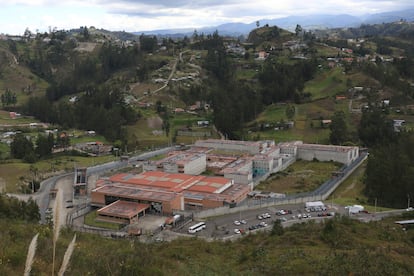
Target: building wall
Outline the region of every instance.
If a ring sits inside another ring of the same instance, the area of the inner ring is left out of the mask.
[[[253,181],[253,177],[252,172],[240,173],[235,172],[233,173],[224,173],[224,177],[226,178],[233,179],[235,183],[244,184],[249,184]]]
[[[198,175],[204,172],[205,171],[207,166],[206,155],[203,154],[198,158],[192,160],[188,162],[184,165],[184,172],[185,174]]]
[[[252,154],[256,154],[260,152],[260,146],[258,143],[254,143],[248,142],[244,143],[241,141],[234,142],[229,140],[229,142],[223,142],[223,140],[217,140],[217,142],[215,142],[210,140],[206,141],[200,140],[195,142],[196,146],[206,147],[231,151],[246,151]]]
[[[173,200],[169,201],[162,201],[162,205],[163,213],[172,214],[174,210],[183,210],[184,208],[183,204],[183,195],[179,194],[181,195],[176,196]]]
[[[310,149],[298,147],[297,158],[310,161],[314,159],[321,161],[333,161],[342,163],[348,165],[354,160],[358,157],[358,148],[355,147],[350,150],[345,151],[327,150],[320,150],[309,148]]]
[[[101,193],[93,191],[91,193],[91,204],[93,205],[104,206],[105,204],[105,195]]]

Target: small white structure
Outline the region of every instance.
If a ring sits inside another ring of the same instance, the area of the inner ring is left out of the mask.
[[[361,205],[354,205],[352,206],[347,206],[344,208],[348,209],[348,213],[351,214],[357,214],[363,211],[364,211],[364,207]]]
[[[315,208],[321,208],[321,209],[325,208],[325,204],[321,201],[314,201],[312,202],[307,202],[305,203],[305,207],[306,209]]]

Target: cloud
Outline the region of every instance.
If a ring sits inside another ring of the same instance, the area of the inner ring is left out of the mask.
[[[67,0],[63,1],[47,0],[0,0],[1,4],[0,15],[0,32],[10,32],[12,26],[14,33],[18,25],[22,33],[27,26],[32,30],[39,29],[47,30],[48,26],[55,26],[59,29],[65,29],[76,28],[80,26],[93,26],[113,30],[138,31],[173,28],[197,28],[205,26],[216,26],[224,23],[239,22],[250,23],[257,20],[278,18],[293,15],[330,14],[344,14],[359,15],[396,10],[402,10],[414,5],[411,0],[314,0],[310,1],[296,0],[275,1],[263,0],[132,0]],[[25,20],[16,20],[17,16],[25,16]]]

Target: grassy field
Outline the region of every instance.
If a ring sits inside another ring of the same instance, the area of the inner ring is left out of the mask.
[[[316,100],[330,96],[334,96],[339,93],[345,93],[347,89],[346,84],[346,76],[342,73],[344,69],[340,68],[336,68],[329,70],[320,72],[315,78],[307,82],[305,85],[304,91],[312,93],[312,100]]]
[[[289,166],[286,170],[277,173],[273,175],[268,179],[257,186],[257,190],[269,191],[273,192],[290,194],[295,193],[312,191],[318,187],[331,177],[333,172],[337,171],[342,165],[334,162],[313,162],[300,160]]]
[[[9,160],[5,163],[0,163],[0,182],[5,183],[5,188],[7,192],[20,192],[20,187],[22,184],[32,180],[33,176],[30,170],[31,164],[37,171],[39,180],[49,177],[55,173],[61,173],[65,171],[72,171],[76,165],[76,167],[86,167],[115,160],[115,156],[109,155],[108,156],[92,157],[68,156],[59,156],[52,159],[38,161],[35,164],[23,163],[19,160]]]

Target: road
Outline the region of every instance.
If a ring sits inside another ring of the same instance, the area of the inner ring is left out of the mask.
[[[65,217],[67,212],[66,207],[69,205],[67,201],[73,200],[73,192],[72,185],[74,177],[74,172],[71,172],[49,178],[41,182],[39,190],[33,194],[14,194],[8,193],[9,196],[12,196],[25,201],[31,198],[36,201],[39,207],[40,217],[40,223],[46,223],[46,210],[51,207],[53,207],[50,196],[50,190],[57,188],[63,191],[62,205],[61,203],[61,214]],[[169,147],[149,152],[143,153],[139,155],[131,157],[128,161],[115,161],[87,168],[87,175],[97,175],[113,170],[117,170],[129,166],[131,162],[135,162],[148,159],[157,155],[164,154],[174,149],[173,147]]]
[[[318,216],[318,214],[334,212],[337,215],[347,215],[354,219],[364,222],[368,222],[382,219],[389,216],[399,215],[407,211],[403,209],[373,213],[361,213],[353,215],[348,213],[348,211],[345,207],[337,205],[327,205],[328,209],[324,212],[306,212],[302,203],[300,204],[296,204],[270,207],[253,210],[249,210],[234,214],[229,214],[217,217],[209,218],[205,220],[206,224],[206,229],[191,235],[207,239],[216,238],[220,239],[235,238],[241,236],[233,231],[236,229],[243,229],[242,231],[248,232],[263,231],[269,231],[272,229],[274,221],[278,219],[284,220],[280,223],[284,227],[289,227],[297,223],[301,223],[310,221],[319,222],[332,218],[332,216]],[[183,234],[188,234],[187,228],[197,222],[194,221],[180,229],[174,230],[178,233]],[[276,215],[276,212],[281,209],[286,210],[291,210],[293,214],[280,215]],[[267,226],[265,227],[249,230],[252,225],[257,225],[266,221]],[[272,217],[265,219],[258,219],[258,215],[262,214],[267,212]],[[299,219],[298,214],[304,214],[311,215],[311,218],[305,218]],[[246,224],[235,225],[234,221],[246,220]]]

